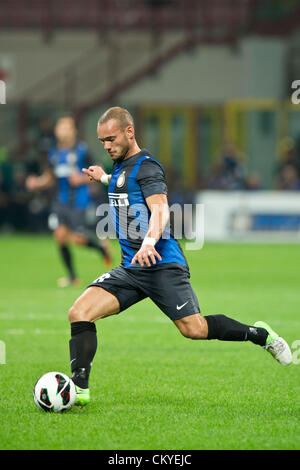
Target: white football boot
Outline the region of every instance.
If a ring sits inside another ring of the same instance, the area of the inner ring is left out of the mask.
[[[266,345],[262,347],[267,350],[279,363],[285,366],[292,363],[292,355],[289,346],[286,341],[275,332],[271,328],[266,322],[259,321],[254,324],[254,327],[263,328],[268,332],[268,336],[266,341]]]

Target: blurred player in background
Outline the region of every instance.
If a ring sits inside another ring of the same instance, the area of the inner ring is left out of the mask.
[[[81,172],[82,167],[87,167],[92,163],[85,143],[77,140],[77,130],[74,118],[70,115],[59,118],[55,126],[55,135],[57,142],[56,146],[49,151],[46,167],[40,176],[31,175],[27,178],[26,186],[29,191],[38,191],[47,189],[57,185],[57,192],[49,219],[50,223],[50,228],[54,230],[54,237],[58,245],[62,261],[67,271],[67,277],[58,278],[58,287],[65,287],[72,284],[76,285],[80,283],[75,270],[69,243],[86,246],[99,252],[103,258],[106,266],[111,265],[111,258],[107,244],[101,243],[87,230],[86,217],[86,211],[91,202],[91,197],[89,185],[89,178]]]

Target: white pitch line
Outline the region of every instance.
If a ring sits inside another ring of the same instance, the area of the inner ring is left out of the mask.
[[[3,330],[3,335],[7,334],[8,335],[33,335],[31,334],[38,335],[54,335],[61,334],[65,335],[70,334],[68,330],[63,331],[55,330],[44,330],[37,328],[33,330],[13,329]]]
[[[27,320],[53,320],[57,321],[60,320],[66,321],[67,317],[67,315],[58,316],[46,314],[45,315],[41,314],[37,314],[31,313],[27,314],[7,313],[0,313],[0,320],[8,320],[12,319]]]

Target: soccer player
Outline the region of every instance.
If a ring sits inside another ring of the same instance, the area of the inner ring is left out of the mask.
[[[133,118],[127,110],[116,106],[107,110],[99,119],[97,129],[98,136],[114,163],[112,173],[108,176],[100,166],[91,166],[82,170],[92,180],[109,185],[108,193],[111,211],[122,252],[122,260],[121,265],[102,275],[88,286],[69,311],[69,318],[71,325],[70,354],[72,378],[76,386],[77,394],[76,405],[83,406],[90,402],[89,376],[93,359],[97,349],[96,320],[119,313],[134,304],[148,297],[171,319],[183,336],[196,340],[249,341],[266,349],[280,364],[287,365],[292,361],[291,352],[287,343],[265,323],[260,321],[251,326],[239,322],[224,315],[201,316],[196,295],[191,285],[188,264],[178,243],[171,234],[167,237],[161,237],[169,219],[169,212],[165,175],[162,165],[150,155],[148,151],[140,148],[136,142]],[[132,230],[137,212],[142,237],[136,238],[136,230]]]
[[[62,261],[68,273],[67,277],[58,278],[58,286],[65,287],[72,284],[79,285],[79,280],[76,274],[71,252],[69,246],[69,242],[91,248],[98,251],[100,255],[104,257],[104,262],[108,267],[111,263],[111,257],[107,246],[95,239],[86,228],[86,210],[91,202],[90,186],[89,178],[81,172],[81,168],[92,163],[85,143],[77,140],[77,130],[74,118],[70,116],[62,116],[55,125],[55,133],[57,145],[49,151],[47,167],[40,176],[31,175],[27,178],[26,185],[28,190],[35,191],[51,188],[57,183],[58,187],[57,195],[53,204],[51,217],[54,231],[54,237],[58,245]]]

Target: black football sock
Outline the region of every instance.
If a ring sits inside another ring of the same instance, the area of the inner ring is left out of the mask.
[[[102,245],[96,242],[95,240],[91,238],[87,238],[87,241],[86,246],[90,248],[92,248],[99,252],[102,256],[105,256],[106,254],[106,252]]]
[[[72,256],[71,252],[68,246],[66,245],[62,245],[64,246],[60,246],[60,253],[64,264],[67,269],[68,273],[70,279],[73,280],[77,277],[76,276],[73,265]]]
[[[216,339],[224,341],[250,341],[261,346],[265,346],[268,333],[264,328],[258,328],[251,326],[243,324],[224,315],[211,315],[203,317],[206,319],[208,327],[208,335],[207,339]]]
[[[97,342],[96,327],[94,323],[86,321],[79,321],[77,322],[71,323],[71,338],[69,342],[72,379],[75,384],[81,388],[88,388],[88,382],[93,359],[97,349]]]

